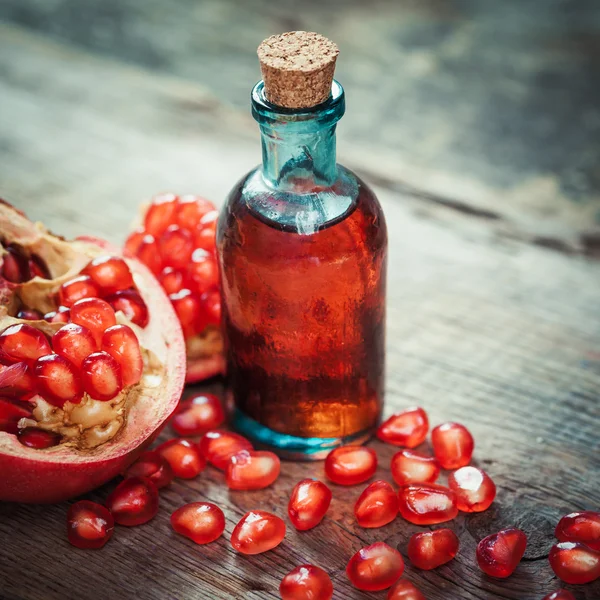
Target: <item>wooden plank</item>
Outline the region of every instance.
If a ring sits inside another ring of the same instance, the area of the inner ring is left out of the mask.
[[[559,586],[546,561],[555,522],[567,511],[600,507],[599,454],[600,326],[599,263],[498,236],[493,221],[423,200],[416,195],[377,186],[390,230],[387,413],[417,403],[428,410],[433,424],[450,419],[468,424],[477,441],[476,460],[499,484],[498,500],[486,514],[459,517],[451,524],[462,540],[458,559],[430,573],[407,567],[407,576],[431,599],[537,600]],[[19,30],[0,26],[0,193],[35,218],[43,219],[55,230],[70,236],[85,232],[101,234],[118,243],[124,237],[137,200],[161,189],[202,192],[219,200],[240,174],[258,160],[257,136],[234,110],[217,104],[202,89],[185,81],[101,60],[38,39]],[[350,555],[364,545],[381,539],[405,552],[410,535],[420,529],[399,520],[379,530],[363,530],[355,524],[351,509],[360,489],[334,487],[335,498],[327,518],[315,531],[301,534],[290,528],[284,543],[273,552],[246,558],[234,553],[227,540],[237,520],[247,509],[262,508],[284,516],[290,489],[301,477],[323,477],[322,464],[285,463],[281,478],[269,489],[254,493],[227,492],[222,474],[209,467],[196,481],[178,481],[161,494],[161,510],[151,525],[118,529],[113,540],[100,552],[81,552],[67,545],[64,524],[67,506],[0,505],[0,596],[9,600],[134,598],[155,600],[166,598],[275,599],[280,578],[300,562],[315,562],[331,573],[338,599],[369,598],[350,587],[343,570]],[[485,535],[505,525],[522,526],[530,536],[526,557],[514,576],[502,582],[481,575],[474,561],[474,545]],[[227,525],[223,540],[199,548],[174,535],[168,524],[169,514],[182,503],[205,499],[218,503],[226,511]],[[390,480],[389,463],[394,449],[372,442],[380,457],[378,476]],[[600,595],[600,581],[576,589],[578,599],[592,600]],[[113,483],[89,495],[103,501]]]

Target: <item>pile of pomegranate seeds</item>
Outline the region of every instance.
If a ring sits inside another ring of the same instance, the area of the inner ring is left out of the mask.
[[[429,532],[414,534],[410,539],[407,550],[410,561],[417,567],[424,570],[431,570],[448,562],[454,558],[458,552],[459,546],[459,539],[452,530],[446,528]]]
[[[404,570],[404,562],[400,553],[383,542],[377,542],[369,546],[363,548],[354,555],[347,564],[346,571],[349,580],[356,588],[365,591],[379,591],[389,588],[402,574]]]
[[[212,542],[219,538],[223,533],[225,528],[225,518],[222,510],[213,503],[205,502],[196,502],[185,505],[174,512],[171,517],[171,524],[174,530],[178,533],[189,538],[197,544],[207,544]]]
[[[358,523],[361,527],[370,528],[376,528],[381,527],[393,521],[396,517],[398,513],[398,496],[390,484],[384,481],[379,480],[370,484],[362,493],[355,504],[354,511]]]
[[[342,446],[331,451],[326,458],[324,467],[326,476],[333,482],[340,485],[353,485],[364,482],[373,476],[377,467],[377,456],[374,450],[370,448],[362,446]]]
[[[69,542],[74,546],[83,549],[97,549],[103,547],[112,536],[114,527],[114,518],[110,511],[102,505],[90,501],[84,500],[71,505],[68,511],[67,518],[67,534]]]
[[[527,543],[527,537],[522,531],[516,528],[508,528],[486,537],[479,542],[476,551],[476,555],[479,566],[483,572],[490,576],[498,578],[505,578],[511,575],[516,569],[524,554]]]
[[[215,255],[215,233],[218,214],[213,204],[203,198],[195,196],[178,197],[172,194],[164,194],[154,198],[145,215],[143,225],[129,236],[126,245],[128,251],[139,258],[156,276],[168,295],[178,315],[186,338],[199,334],[209,325],[219,325],[220,319],[219,275]]]
[[[28,253],[20,245],[12,243],[6,244],[2,243],[0,246],[0,253],[2,256],[2,264],[0,270],[0,277],[12,283],[23,283],[37,276],[43,279],[50,279],[51,276],[47,266],[41,258],[35,254]]]
[[[333,593],[333,586],[329,575],[322,569],[314,565],[306,564],[296,567],[291,571],[282,579],[279,590],[282,600],[331,600]]]
[[[231,536],[231,544],[234,549],[243,554],[257,554],[268,551],[276,547],[283,541],[286,531],[286,525],[282,519],[270,513],[260,510],[256,510],[246,513],[238,523],[234,529]]]
[[[183,436],[190,436],[203,435],[209,431],[219,427],[225,422],[225,415],[219,399],[214,394],[200,394],[181,402],[171,420],[171,425],[176,434]]]
[[[427,415],[422,408],[412,408],[393,415],[384,422],[378,429],[376,434],[378,438],[387,443],[409,448],[413,448],[421,444],[425,439],[428,432],[429,426]]]
[[[292,523],[297,530],[304,531],[312,528],[319,524],[325,515],[330,505],[332,497],[332,493],[328,486],[320,481],[311,479],[305,479],[296,484],[291,494],[288,506],[288,514]]]
[[[277,455],[269,451],[242,450],[232,456],[229,462],[226,473],[226,482],[229,489],[236,490],[253,490],[262,489],[272,484],[278,478],[280,471],[280,461]]]
[[[421,592],[410,582],[400,578],[390,589],[387,596],[387,600],[425,600],[425,598]]]

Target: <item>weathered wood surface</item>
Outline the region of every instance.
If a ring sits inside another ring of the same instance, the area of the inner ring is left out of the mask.
[[[600,267],[596,261],[578,254],[580,235],[589,228],[582,216],[595,207],[598,190],[591,182],[580,204],[559,201],[533,186],[529,206],[540,207],[539,224],[516,196],[507,200],[504,187],[477,174],[496,204],[493,214],[452,186],[441,196],[411,182],[397,176],[382,163],[388,157],[410,156],[410,147],[386,141],[381,124],[376,137],[344,155],[356,163],[381,160],[371,171],[387,217],[390,236],[387,413],[414,403],[425,407],[434,423],[450,419],[466,423],[477,437],[476,460],[499,484],[498,500],[486,514],[459,517],[452,525],[461,538],[461,551],[456,560],[430,573],[407,567],[407,576],[419,586],[429,600],[536,600],[560,586],[546,560],[557,518],[570,510],[600,508],[600,310]],[[193,57],[150,65],[167,72],[153,72],[74,50],[70,43],[56,43],[14,26],[0,25],[0,195],[67,237],[90,231],[118,242],[123,239],[138,200],[160,190],[198,191],[220,202],[235,179],[258,160],[257,135],[249,118],[194,82]],[[410,535],[418,528],[399,520],[377,531],[357,528],[351,510],[360,489],[334,487],[335,498],[328,516],[315,531],[299,534],[291,527],[282,546],[256,557],[240,557],[227,542],[234,525],[246,509],[263,508],[284,516],[290,489],[301,476],[323,477],[321,464],[284,464],[283,474],[271,489],[254,493],[227,492],[222,474],[209,467],[196,481],[175,483],[161,494],[161,510],[151,525],[118,529],[113,540],[100,552],[79,552],[66,543],[64,524],[67,504],[47,507],[0,505],[0,597],[10,600],[65,599],[276,598],[280,577],[301,562],[315,562],[331,573],[338,598],[384,598],[384,594],[360,594],[351,588],[343,570],[350,555],[364,545],[382,539],[404,551]],[[505,525],[522,526],[531,540],[525,557],[514,576],[502,582],[482,576],[473,560],[476,541]],[[185,502],[206,499],[220,504],[227,514],[225,538],[204,548],[176,536],[169,527],[169,513]],[[282,3],[273,22],[251,18],[244,4],[237,19],[248,18],[246,36],[236,19],[229,39],[232,56],[219,47],[230,73],[203,78],[217,92],[239,73],[233,67],[242,48],[251,53],[262,32],[297,27],[304,21],[284,21],[287,3]],[[54,3],[57,18],[44,21],[41,3],[2,1],[0,12],[29,26],[39,14],[36,29],[55,30],[63,38],[73,35],[64,1]],[[132,26],[133,3],[106,4],[105,29],[121,25],[134,38],[111,51],[113,56],[144,63]],[[350,42],[359,17],[385,25],[392,3],[376,2],[368,12],[355,2],[344,27],[332,18],[318,29],[336,28]],[[216,32],[231,4],[202,4]],[[552,229],[551,249],[527,242],[537,226]],[[381,457],[378,475],[390,481],[389,460],[394,450],[373,442]],[[507,180],[508,187],[521,181],[528,163],[537,174],[544,172],[524,156]],[[572,588],[578,600],[599,598],[600,582]],[[495,158],[480,147],[479,165],[497,168]],[[94,44],[82,33],[80,42],[96,52],[113,46]],[[173,3],[172,17],[181,25],[184,3]],[[181,34],[187,40],[201,19],[195,16]],[[582,159],[572,149],[563,155],[565,166]],[[113,483],[90,495],[90,499],[104,500]],[[456,167],[454,181],[470,181],[471,175]],[[579,107],[588,111],[591,100],[582,90]],[[527,132],[515,130],[512,136],[526,145]],[[460,158],[468,156],[467,128]],[[559,180],[558,168],[550,164],[548,173]],[[570,136],[563,122],[558,138]],[[146,4],[156,11],[162,6],[154,0]],[[145,38],[149,48],[163,40]],[[428,10],[445,3],[427,2]],[[381,106],[363,109],[381,113]]]

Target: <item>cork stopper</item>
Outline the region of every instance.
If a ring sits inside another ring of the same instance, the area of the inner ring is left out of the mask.
[[[268,101],[277,106],[296,109],[313,107],[325,101],[330,96],[336,60],[340,50],[335,44],[323,36],[314,32],[294,31],[269,37],[260,44],[257,51],[265,87],[265,94]]]

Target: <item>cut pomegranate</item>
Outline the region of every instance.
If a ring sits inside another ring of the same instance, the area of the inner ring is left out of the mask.
[[[420,569],[429,570],[436,568],[448,562],[454,558],[458,552],[459,546],[459,540],[455,533],[449,529],[440,529],[435,531],[415,534],[411,536],[408,546],[408,555],[411,562]]]
[[[332,450],[327,456],[325,462],[325,473],[330,480],[339,485],[353,485],[364,482],[373,476],[377,467],[377,455],[373,449],[362,446],[344,446]]]
[[[82,275],[62,284],[59,290],[59,296],[60,304],[67,307],[71,307],[77,301],[87,298],[94,298],[99,296],[99,289],[89,276],[85,275]]]
[[[103,547],[112,536],[114,528],[114,518],[108,509],[101,505],[90,501],[82,500],[70,506],[67,515],[67,534],[69,542],[75,547],[83,549],[97,549]]]
[[[101,351],[89,355],[83,362],[81,366],[81,375],[84,390],[94,399],[102,401],[106,401],[111,400],[116,397],[123,388],[123,382],[122,378],[121,367],[113,357],[106,352]]]
[[[0,366],[0,394],[8,397],[25,401],[31,399],[37,392],[36,385],[36,381],[31,369],[23,362],[5,366]]]
[[[95,339],[91,332],[85,327],[74,323],[63,325],[52,337],[52,346],[56,354],[57,354],[68,360],[80,369],[84,359],[98,350]]]
[[[181,439],[175,439],[165,442],[155,449],[170,465],[175,477],[186,479],[190,479],[195,477],[206,468],[206,461],[195,445],[187,440]]]
[[[25,282],[31,279],[31,274],[28,261],[20,248],[9,244],[4,250],[2,257],[2,264],[0,274],[4,279],[13,283],[20,283]]]
[[[592,582],[600,577],[600,552],[597,551],[582,543],[576,542],[560,542],[552,547],[549,554],[549,559],[550,565],[557,577],[566,583],[573,584],[584,584]]]
[[[31,407],[29,405],[21,403],[17,404],[12,402],[7,398],[0,397],[0,432],[5,432],[15,434],[18,432],[18,422],[23,418],[31,417]]]
[[[546,596],[541,600],[576,600],[574,596],[568,590],[560,589]]]
[[[600,551],[600,513],[592,511],[584,511],[569,514],[561,518],[555,529],[555,537],[562,542],[581,542],[593,549]]]
[[[526,548],[527,540],[526,536],[521,530],[514,528],[508,528],[486,537],[479,542],[476,552],[477,559],[480,569],[485,573],[490,576],[498,578],[505,578],[509,576],[514,572],[522,558]]]
[[[18,431],[18,441],[24,446],[36,449],[44,449],[58,445],[61,441],[61,437],[59,434],[31,427],[28,427]]]
[[[456,494],[448,488],[435,484],[407,484],[399,489],[399,511],[403,518],[412,523],[419,525],[431,525],[446,522],[455,518],[458,513]]]
[[[39,320],[43,319],[41,312],[34,309],[21,309],[16,316],[21,319],[28,320]]]
[[[460,424],[456,423],[445,423],[433,428],[431,436],[434,454],[441,466],[445,469],[456,469],[468,465],[471,460],[474,448],[474,440],[467,428]]]
[[[36,381],[36,388],[39,394],[49,403],[60,408],[67,402],[76,404],[81,401],[83,394],[82,382],[79,373],[74,365],[68,360],[57,354],[49,354],[40,358],[36,361],[34,373]]]
[[[99,256],[91,261],[81,273],[89,276],[99,289],[102,297],[123,290],[134,287],[134,282],[129,268],[127,264],[122,258],[115,256]]]
[[[138,292],[134,290],[124,290],[104,298],[112,307],[115,312],[119,311],[123,313],[128,320],[140,327],[144,328],[148,325],[149,317],[148,308]]]
[[[185,505],[174,512],[171,517],[171,525],[176,532],[189,538],[197,544],[205,544],[213,542],[223,534],[225,527],[225,520],[223,512],[219,507],[212,503],[204,502],[196,502]]]
[[[132,233],[126,243],[126,250],[146,264],[157,276],[162,286],[168,294],[181,323],[187,342],[188,362],[187,381],[197,381],[223,372],[222,341],[220,330],[220,306],[218,266],[214,255],[216,219],[218,214],[211,202],[196,196],[184,196],[180,198],[173,194],[163,194],[154,198],[143,216],[143,224]]]
[[[32,365],[37,359],[53,352],[46,337],[42,332],[27,324],[17,324],[7,327],[0,335],[0,356],[4,358],[9,362],[15,362],[24,361]]]
[[[410,582],[400,578],[390,589],[387,596],[387,600],[426,600],[424,595]]]
[[[259,510],[247,512],[238,523],[234,529],[231,536],[231,544],[234,549],[243,554],[258,554],[272,549],[279,545],[284,539],[286,531],[286,527],[284,521],[280,518],[270,513]]]
[[[266,451],[243,450],[231,457],[226,473],[226,481],[229,489],[236,490],[253,490],[262,489],[272,484],[278,478],[280,471],[280,460],[273,452]]]
[[[398,513],[398,496],[390,484],[382,480],[378,480],[370,484],[362,493],[355,504],[354,511],[356,517],[359,525],[366,528],[376,528],[381,527],[393,521],[396,517]]]
[[[421,407],[415,407],[395,414],[388,418],[385,422],[381,424],[377,431],[377,437],[383,441],[395,445],[413,448],[419,445],[425,440],[429,427],[428,418],[426,413]]]
[[[284,576],[279,587],[279,592],[282,600],[331,600],[333,593],[333,585],[329,576],[324,570],[314,565],[305,564],[297,567]]]
[[[166,459],[156,451],[148,451],[141,455],[140,458],[127,469],[124,474],[125,478],[137,477],[146,478],[153,482],[159,490],[160,489],[170,484],[174,477],[174,473]]]
[[[107,328],[102,336],[101,345],[101,349],[106,352],[114,358],[121,368],[123,385],[128,386],[138,384],[141,378],[143,371],[143,360],[138,339],[132,329],[126,325],[117,325]]]
[[[106,329],[117,324],[114,309],[105,301],[99,298],[88,298],[76,302],[71,306],[70,317],[72,322],[87,328],[93,335],[96,341],[96,344],[100,347],[103,334]]]
[[[392,457],[391,464],[391,472],[394,480],[399,486],[411,483],[434,483],[439,476],[440,471],[440,467],[436,459],[412,450],[401,450]]]
[[[212,465],[221,470],[225,470],[228,466],[230,458],[242,450],[253,450],[252,444],[247,439],[240,435],[232,432],[221,430],[214,430],[206,433],[199,443],[198,447],[201,453]]]
[[[458,510],[465,512],[481,512],[487,510],[494,500],[496,495],[496,487],[493,481],[483,470],[470,466],[460,468],[448,475],[448,486],[456,493]]]
[[[382,542],[377,542],[358,551],[349,561],[346,568],[347,575],[351,583],[358,589],[365,591],[379,591],[388,588],[401,576],[404,570],[404,563],[402,557],[398,551]]]
[[[111,513],[116,523],[126,526],[136,526],[150,521],[158,513],[159,499],[158,491],[153,482],[146,478],[132,477],[122,481],[109,496],[106,501],[106,506]]]
[[[70,319],[70,308],[63,306],[59,306],[56,311],[51,311],[45,314],[43,318],[47,321],[51,323],[68,323]]]
[[[332,497],[332,493],[328,486],[320,481],[312,479],[305,479],[296,484],[292,492],[288,505],[288,514],[292,523],[296,529],[301,531],[308,530],[319,524],[325,515],[331,502]]]
[[[225,420],[225,415],[218,397],[212,394],[200,394],[181,402],[176,412],[171,421],[171,425],[173,429],[178,435],[185,436],[205,435],[205,433],[222,425]]]

